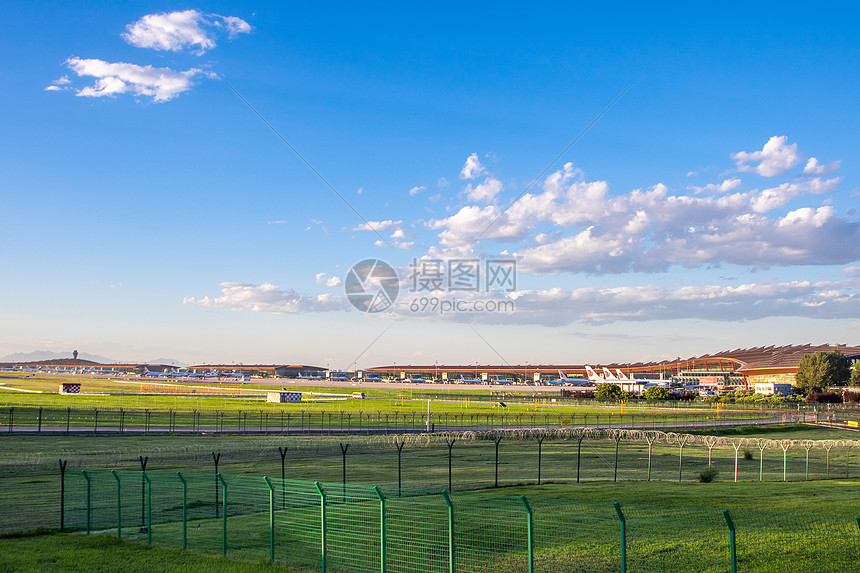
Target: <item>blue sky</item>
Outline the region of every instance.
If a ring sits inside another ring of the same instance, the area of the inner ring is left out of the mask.
[[[860,331],[860,224],[858,220],[858,46],[850,4],[817,11],[778,4],[722,5],[718,11],[684,5],[582,7],[439,4],[432,7],[145,2],[134,5],[12,2],[3,7],[11,26],[3,36],[0,186],[3,212],[0,354],[38,349],[83,351],[136,362],[166,355],[187,362],[300,362],[340,368],[396,363],[565,363],[653,360],[768,344],[856,342]],[[486,261],[516,261],[516,288],[456,292],[447,284],[435,292],[413,290],[414,261],[439,262],[447,273],[457,262]],[[362,313],[351,306],[342,284],[354,262],[382,258],[401,276],[400,295],[383,313]],[[505,312],[437,312],[457,300],[463,305],[513,303]],[[309,168],[265,122],[301,154]]]

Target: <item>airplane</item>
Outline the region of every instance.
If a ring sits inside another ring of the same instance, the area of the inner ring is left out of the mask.
[[[222,372],[219,376],[224,376],[230,378],[237,378],[242,380],[243,381],[247,379],[246,375],[244,373],[230,372]]]
[[[113,369],[105,370],[93,368],[88,372],[91,374],[97,374],[118,375],[123,373],[119,370]]]
[[[476,379],[468,379],[463,376],[464,375],[460,375],[459,382],[461,383],[478,384],[482,384],[484,380]]]
[[[603,376],[599,375],[595,370],[588,365],[585,366],[587,377],[591,384],[601,384],[605,383],[614,384],[620,384],[623,382],[613,374],[605,367],[603,367]]]
[[[151,371],[146,367],[144,367],[144,373],[141,375],[144,377],[168,378],[172,376],[172,372],[164,371]]]
[[[642,379],[630,378],[623,373],[620,369],[616,369],[617,377],[618,375],[619,380],[629,383],[646,384],[653,384],[655,380],[646,379]]]
[[[218,378],[222,377],[220,372],[216,370],[210,369],[211,370],[207,373],[202,374],[203,379],[204,378]]]
[[[180,375],[183,377],[189,378],[202,379],[204,378],[204,374],[190,371],[183,371]]]
[[[559,380],[549,380],[549,383],[553,385],[566,385],[581,386],[592,385],[592,381],[589,379],[577,377],[568,377],[560,370],[558,370]]]
[[[322,380],[322,377],[318,376],[306,376],[299,373],[296,378],[298,379],[309,380]]]
[[[380,382],[383,380],[378,376],[370,375],[372,376],[365,376],[362,380],[369,382]]]
[[[337,374],[331,373],[329,379],[332,381],[349,381],[348,377],[342,374]]]

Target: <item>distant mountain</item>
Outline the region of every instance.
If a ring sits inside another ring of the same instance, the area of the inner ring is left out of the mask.
[[[151,364],[158,364],[174,366],[181,367],[186,367],[189,365],[176,359],[168,358],[157,358],[146,363]]]
[[[38,350],[28,353],[14,353],[0,358],[0,362],[30,362],[68,358],[72,359],[72,352],[61,353],[43,350]],[[84,352],[79,352],[78,357],[80,359],[104,364],[117,363],[118,361],[102,356],[89,354]]]

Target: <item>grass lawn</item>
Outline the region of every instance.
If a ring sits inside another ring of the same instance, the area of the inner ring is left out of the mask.
[[[214,571],[229,573],[259,573],[279,571],[297,572],[301,570],[261,561],[242,561],[168,547],[150,546],[141,543],[125,542],[108,535],[44,534],[15,537],[0,537],[0,572],[41,573],[47,572],[128,573],[150,573],[154,571],[169,573],[210,573]]]

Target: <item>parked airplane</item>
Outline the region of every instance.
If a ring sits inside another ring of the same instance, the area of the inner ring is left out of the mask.
[[[603,376],[599,375],[595,370],[588,365],[585,365],[586,372],[588,380],[593,384],[601,384],[605,383],[614,384],[622,384],[623,381],[621,380],[613,374],[605,367],[602,368],[603,372]]]
[[[652,384],[656,381],[648,379],[642,379],[630,378],[623,373],[620,369],[616,369],[617,377],[618,375],[619,380],[629,383],[650,384],[654,385]]]
[[[349,381],[349,378],[341,373],[331,373],[329,379],[332,381]]]
[[[365,376],[362,380],[369,382],[381,382],[382,380],[379,376],[371,375],[369,376]]]
[[[588,379],[584,378],[574,377],[568,377],[560,370],[558,370],[559,380],[549,380],[550,384],[557,385],[565,385],[567,384],[575,386],[580,386],[591,385],[592,381]]]
[[[460,383],[479,384],[483,383],[483,381],[479,379],[468,379],[466,378],[462,375],[460,375],[459,381]]]
[[[145,377],[167,378],[171,377],[172,373],[168,371],[151,371],[146,367],[144,367],[144,373],[141,375]]]
[[[318,376],[307,376],[300,374],[298,374],[296,378],[298,379],[309,380],[322,380],[322,377]]]
[[[239,372],[221,372],[220,375],[224,377],[241,379],[243,381],[247,380],[247,375],[243,373]]]

